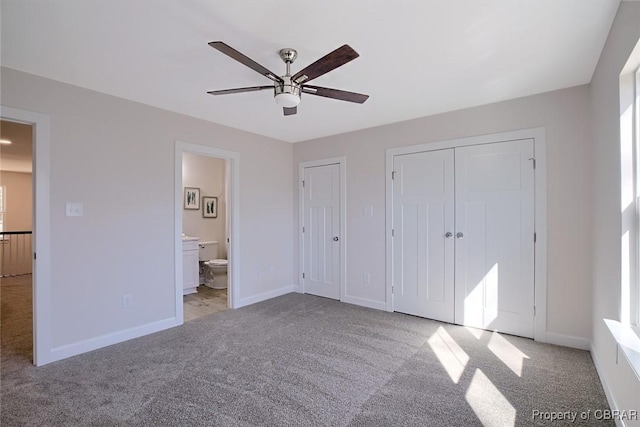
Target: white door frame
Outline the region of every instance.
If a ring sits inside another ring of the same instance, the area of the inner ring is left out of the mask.
[[[33,363],[38,367],[54,361],[52,354],[51,325],[51,287],[50,274],[51,268],[50,247],[50,119],[48,115],[0,105],[0,115],[3,120],[25,123],[33,126],[33,153],[32,157],[33,165],[32,183],[33,191],[33,204],[32,209],[33,227],[33,252],[38,256],[33,261],[32,269],[33,315]]]
[[[546,342],[547,280],[547,205],[546,182],[546,145],[545,128],[534,128],[523,130],[456,139],[395,148],[386,149],[386,311],[393,311],[392,285],[393,279],[392,239],[393,213],[392,198],[393,184],[392,177],[394,156],[398,155],[475,145],[503,142],[526,139],[534,139],[534,156],[536,160],[534,204],[535,208],[534,219],[535,223],[536,241],[534,252],[535,262],[534,274],[535,292],[534,302],[535,306],[534,331],[534,337],[536,341]]]
[[[240,157],[239,153],[216,148],[175,140],[175,147],[174,167],[175,175],[175,223],[174,227],[175,251],[175,302],[176,324],[179,325],[184,323],[183,302],[183,282],[182,223],[183,203],[182,166],[183,152],[228,160],[228,166],[230,170],[227,174],[231,182],[226,184],[230,190],[227,195],[228,223],[228,228],[227,232],[229,240],[228,251],[228,308],[236,308],[240,293],[239,268],[239,246],[240,236],[239,213],[239,195]]]
[[[308,167],[327,166],[327,165],[338,164],[340,173],[340,210],[339,214],[340,226],[340,238],[339,242],[340,252],[340,301],[344,301],[346,292],[346,252],[347,248],[346,221],[346,157],[339,157],[310,161],[300,162],[298,170],[298,194],[299,216],[298,222],[299,226],[298,232],[299,238],[299,282],[302,293],[306,293],[304,286],[303,272],[304,264],[304,236],[302,232],[302,225],[304,222],[304,200],[303,196],[304,192],[303,184],[304,174],[304,169]]]

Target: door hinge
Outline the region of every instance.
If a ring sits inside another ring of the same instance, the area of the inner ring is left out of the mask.
[[[534,314],[533,312],[534,316],[535,317],[537,313],[536,312],[536,306],[534,306],[533,308]]]
[[[537,233],[534,232],[534,236],[533,240],[535,244],[537,240]]]
[[[394,237],[394,229],[392,229],[391,232],[392,237]]]
[[[305,274],[303,271],[302,276],[303,280],[305,278]]]
[[[396,171],[392,171],[391,174],[391,179],[393,180],[395,179],[395,175]]]
[[[305,228],[303,225],[302,229],[302,233],[305,233]]]
[[[394,294],[395,285],[392,285],[392,294]]]
[[[33,257],[34,255],[34,260],[36,260],[37,259],[36,254],[36,252],[34,252]]]
[[[302,180],[302,185],[304,189],[305,186],[305,182],[306,181]]]
[[[532,160],[533,169],[536,169],[536,159],[534,158],[529,158],[529,160]]]

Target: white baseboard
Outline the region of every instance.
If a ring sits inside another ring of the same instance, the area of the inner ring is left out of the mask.
[[[611,388],[609,385],[608,381],[601,363],[592,344],[590,347],[590,354],[602,385],[605,393],[606,398],[611,410],[613,411],[620,410],[615,399]],[[625,427],[626,425],[623,420],[615,419],[615,422],[618,427]]]
[[[300,293],[304,293],[303,290],[302,286],[298,285],[292,285],[293,287],[293,292]]]
[[[295,291],[296,287],[293,285],[281,288],[256,295],[239,300],[235,307],[235,308],[239,308],[253,304],[273,298],[287,294]]]
[[[582,338],[566,335],[549,332],[546,332],[546,338],[544,342],[557,345],[579,349],[590,351],[591,349],[591,343],[589,340]]]
[[[384,302],[351,296],[345,295],[341,301],[347,303],[366,307],[381,310],[386,310],[386,303]]]
[[[183,324],[174,317],[173,317],[167,319],[136,327],[103,335],[74,343],[52,348],[49,357],[46,358],[43,364],[50,363],[115,344],[171,328]]]

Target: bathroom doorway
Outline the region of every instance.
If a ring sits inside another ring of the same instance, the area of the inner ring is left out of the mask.
[[[176,141],[176,312],[178,319],[184,322],[231,308],[238,292],[234,273],[236,244],[234,238],[238,234],[237,211],[234,206],[237,202],[237,170],[238,154],[204,146]]]

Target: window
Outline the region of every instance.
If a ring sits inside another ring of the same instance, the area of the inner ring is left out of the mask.
[[[633,78],[633,98],[632,121],[630,130],[633,143],[635,156],[634,157],[635,198],[636,218],[635,217],[636,235],[636,260],[635,279],[633,285],[630,290],[630,308],[629,313],[630,323],[640,328],[640,65],[635,71]]]
[[[638,60],[631,68],[628,63],[620,77],[620,123],[621,195],[621,269],[620,306],[620,324],[637,327],[640,323],[640,141],[638,117],[640,108],[640,69]],[[640,42],[637,48],[640,54]]]

